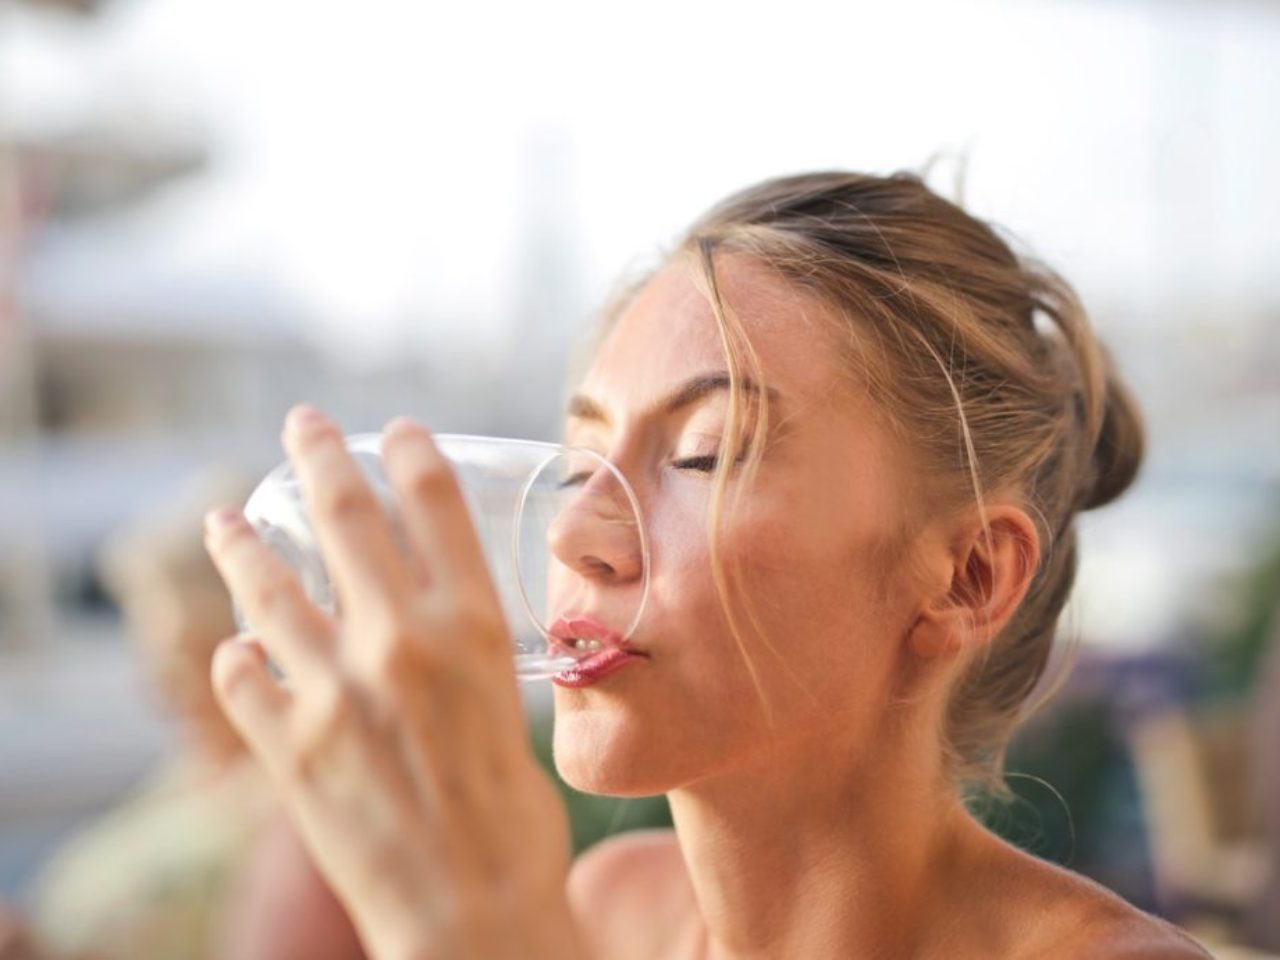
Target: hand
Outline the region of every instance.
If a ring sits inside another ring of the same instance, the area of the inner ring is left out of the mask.
[[[216,511],[206,521],[209,553],[258,636],[222,644],[213,662],[214,686],[224,710],[275,781],[321,871],[348,910],[369,953],[378,958],[571,958],[582,955],[564,892],[570,852],[566,814],[551,783],[530,753],[505,619],[454,474],[427,431],[402,418],[384,430],[383,458],[407,529],[408,556],[400,551],[385,516],[334,426],[311,407],[299,407],[287,419],[283,440],[304,494],[338,598],[341,616],[331,618],[311,603],[286,565],[260,541],[238,510]],[[289,679],[278,685],[267,672],[265,646]]]

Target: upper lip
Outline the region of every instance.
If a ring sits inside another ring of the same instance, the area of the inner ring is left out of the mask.
[[[580,639],[598,641],[602,650],[617,649],[635,653],[640,653],[618,633],[600,621],[584,614],[567,614],[556,619],[549,628],[554,644],[561,652],[581,657],[583,651],[574,648],[574,641]]]

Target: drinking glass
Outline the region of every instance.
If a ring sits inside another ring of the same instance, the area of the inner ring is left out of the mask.
[[[453,467],[506,617],[518,679],[549,679],[599,648],[599,640],[571,636],[584,617],[604,626],[619,644],[629,638],[641,619],[649,586],[649,550],[639,502],[627,479],[611,462],[591,450],[546,442],[457,434],[434,434],[435,444]],[[287,563],[312,601],[328,613],[338,613],[338,602],[292,466],[286,462],[270,473],[250,495],[243,512],[263,540]],[[396,500],[383,466],[380,433],[350,435],[345,442],[386,513],[402,550],[407,544]],[[251,633],[253,627],[237,609],[240,628]]]

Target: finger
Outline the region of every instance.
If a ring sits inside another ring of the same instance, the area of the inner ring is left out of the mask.
[[[334,630],[331,620],[315,607],[286,563],[264,544],[238,509],[224,508],[207,514],[205,525],[206,548],[235,601],[285,672],[303,682],[307,677],[333,670]]]
[[[433,588],[454,596],[475,592],[476,587],[491,588],[491,579],[481,545],[455,472],[426,429],[406,418],[397,418],[384,427],[382,447],[388,477],[396,493],[411,549],[420,558]]]
[[[323,554],[344,612],[358,616],[360,611],[396,615],[412,596],[413,578],[397,547],[386,515],[336,427],[313,407],[298,406],[289,413],[283,439],[301,485]]]
[[[271,769],[277,769],[287,746],[288,712],[292,698],[290,693],[276,683],[269,673],[266,652],[256,640],[238,637],[223,642],[215,651],[211,667],[212,687],[224,713],[252,751]]]

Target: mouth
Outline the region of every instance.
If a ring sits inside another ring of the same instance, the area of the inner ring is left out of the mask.
[[[558,618],[549,628],[552,649],[557,653],[579,659],[589,658],[603,652],[620,651],[640,655],[644,655],[619,634],[598,620],[584,615],[566,615]]]
[[[647,654],[625,641],[621,635],[597,620],[586,616],[572,615],[559,617],[549,628],[552,650],[556,653],[574,658],[577,662],[552,679],[560,686],[580,687],[592,684],[635,660],[648,658]]]

